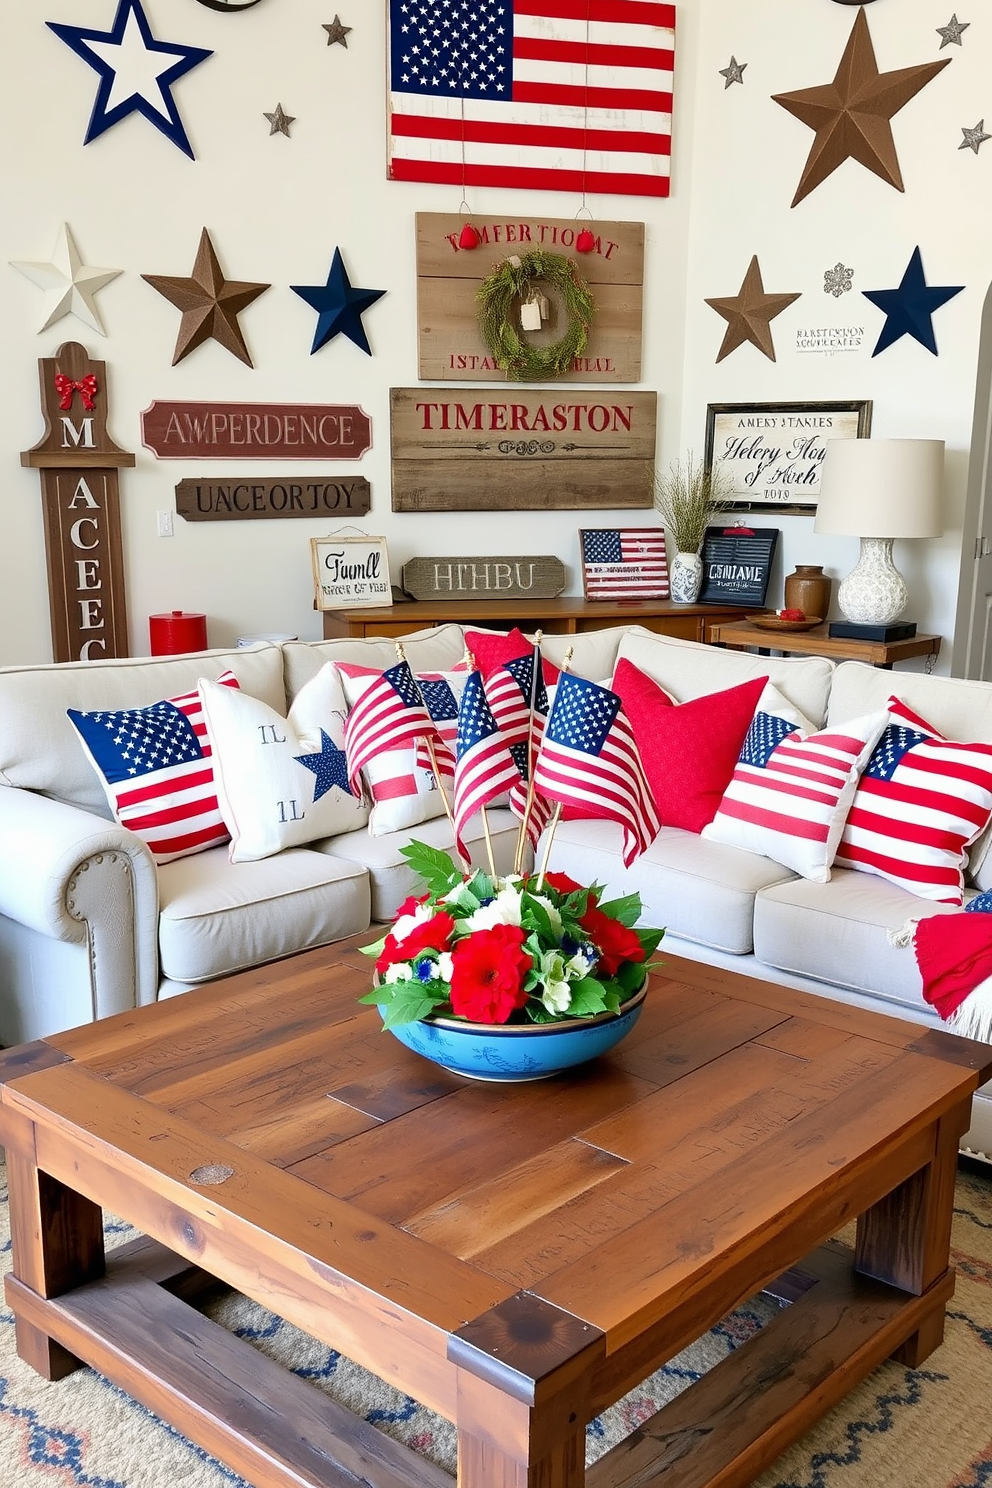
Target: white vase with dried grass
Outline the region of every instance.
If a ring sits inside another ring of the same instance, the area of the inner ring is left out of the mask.
[[[674,461],[666,474],[656,477],[654,503],[667,529],[674,549],[669,566],[670,597],[675,602],[694,603],[698,598],[703,576],[701,551],[707,527],[717,514],[730,509],[730,478],[720,466],[707,468],[690,453],[683,461]]]

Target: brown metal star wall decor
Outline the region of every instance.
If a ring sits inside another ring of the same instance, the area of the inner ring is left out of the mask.
[[[141,277],[183,313],[173,358],[173,366],[207,340],[214,339],[249,366],[253,364],[237,318],[238,314],[270,287],[269,283],[229,281],[225,279],[207,229],[203,228],[191,277],[182,277],[145,274]]]
[[[772,361],[776,360],[770,325],[771,321],[800,297],[799,293],[766,294],[764,288],[760,266],[756,254],[752,258],[740,290],[735,297],[707,298],[704,302],[715,310],[728,324],[716,361],[720,362],[733,351],[746,342],[753,344]]]
[[[824,85],[772,96],[774,100],[816,134],[793,201],[793,208],[848,159],[854,159],[900,191],[905,190],[889,120],[948,64],[948,58],[880,74],[865,12],[860,8],[833,81]]]

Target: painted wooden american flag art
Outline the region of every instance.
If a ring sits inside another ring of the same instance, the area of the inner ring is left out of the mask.
[[[676,7],[653,0],[389,0],[390,121],[388,174],[391,179],[455,185],[501,187],[663,197],[669,194]]]
[[[584,597],[589,600],[607,600],[668,598],[669,588],[664,529],[656,528],[580,529]]]

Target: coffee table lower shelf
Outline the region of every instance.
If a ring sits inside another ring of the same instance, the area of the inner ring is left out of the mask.
[[[66,1350],[59,1375],[84,1361],[260,1488],[435,1488],[453,1488],[454,1478],[204,1316],[185,1299],[213,1289],[215,1280],[154,1241],[142,1239],[108,1254],[106,1276],[47,1301],[14,1277],[6,1280],[6,1298],[19,1324],[41,1331]],[[593,1464],[585,1475],[588,1488],[619,1488],[652,1480],[688,1488],[743,1488],[888,1356],[916,1363],[918,1342],[927,1353],[942,1339],[944,1309],[954,1290],[954,1271],[946,1271],[919,1297],[857,1273],[851,1248],[828,1241],[769,1289],[781,1296],[795,1297],[764,1328]]]

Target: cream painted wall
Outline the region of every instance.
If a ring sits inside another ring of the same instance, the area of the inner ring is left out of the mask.
[[[581,592],[577,540],[581,513],[393,515],[389,498],[388,388],[416,383],[414,214],[458,210],[460,191],[385,181],[384,5],[338,0],[324,11],[312,0],[266,0],[244,14],[220,15],[189,0],[144,0],[154,35],[214,49],[215,55],[180,81],[174,92],[198,159],[192,163],[147,122],[134,115],[82,148],[97,77],[45,27],[44,20],[82,22],[78,4],[52,0],[8,12],[0,68],[8,122],[0,259],[0,322],[4,331],[0,440],[6,475],[0,579],[6,599],[0,663],[27,663],[51,656],[39,480],[17,457],[41,436],[36,359],[75,339],[108,364],[112,435],[139,458],[120,478],[132,652],[148,652],[147,615],[176,608],[207,612],[210,644],[225,644],[245,632],[280,631],[316,639],[308,540],[339,524],[307,521],[176,524],[173,539],[156,536],[156,512],[173,507],[173,486],[183,476],[245,473],[244,463],[159,461],[140,445],[139,412],[155,399],[358,402],[373,419],[373,447],[361,462],[321,467],[370,479],[374,504],[362,527],[387,536],[394,579],[405,560],[423,552],[557,552],[568,564],[571,592]],[[897,117],[894,128],[907,187],[904,197],[850,162],[795,211],[788,207],[812,135],[768,96],[830,79],[856,12],[827,0],[686,0],[679,6],[673,194],[668,200],[594,198],[596,216],[646,222],[643,386],[660,394],[659,466],[702,446],[707,402],[872,397],[876,433],[934,435],[948,440],[948,531],[943,540],[898,551],[921,627],[951,633],[980,307],[990,273],[992,148],[957,152],[960,130],[992,110],[985,87],[992,50],[992,21],[977,12],[947,70]],[[208,226],[227,276],[273,284],[240,318],[256,367],[254,371],[211,341],[171,368],[180,314],[139,278],[142,273],[189,274],[202,226]],[[69,222],[86,262],[124,270],[98,297],[106,339],[69,316],[39,335],[45,297],[5,261],[49,259],[61,221]],[[940,358],[905,340],[873,361],[869,353],[882,318],[857,290],[896,285],[917,242],[930,280],[969,288],[935,317]],[[736,292],[752,252],[758,252],[769,289],[801,290],[804,298],[774,322],[776,364],[747,345],[716,366],[723,324],[702,299]],[[338,245],[354,284],[389,291],[365,316],[373,358],[341,336],[310,357],[315,316],[288,286],[322,282]],[[882,0],[867,10],[883,69],[937,57],[936,27],[949,19],[945,0]],[[854,541],[813,537],[809,518],[781,516],[782,560],[769,601],[780,602],[780,577],[797,561],[822,561],[836,574],[854,564]],[[581,203],[567,194],[489,191],[468,192],[475,211],[573,216]],[[865,325],[866,349],[830,359],[797,354],[796,330],[835,321]],[[836,302],[822,293],[822,271],[840,259],[855,268],[855,292]],[[278,102],[297,119],[290,139],[270,135],[262,113]],[[351,27],[347,48],[326,46],[321,24],[337,10]],[[744,85],[725,89],[718,71],[733,53],[748,64]],[[84,24],[109,29],[115,0],[89,0]],[[640,514],[604,511],[596,521],[627,523]]]

